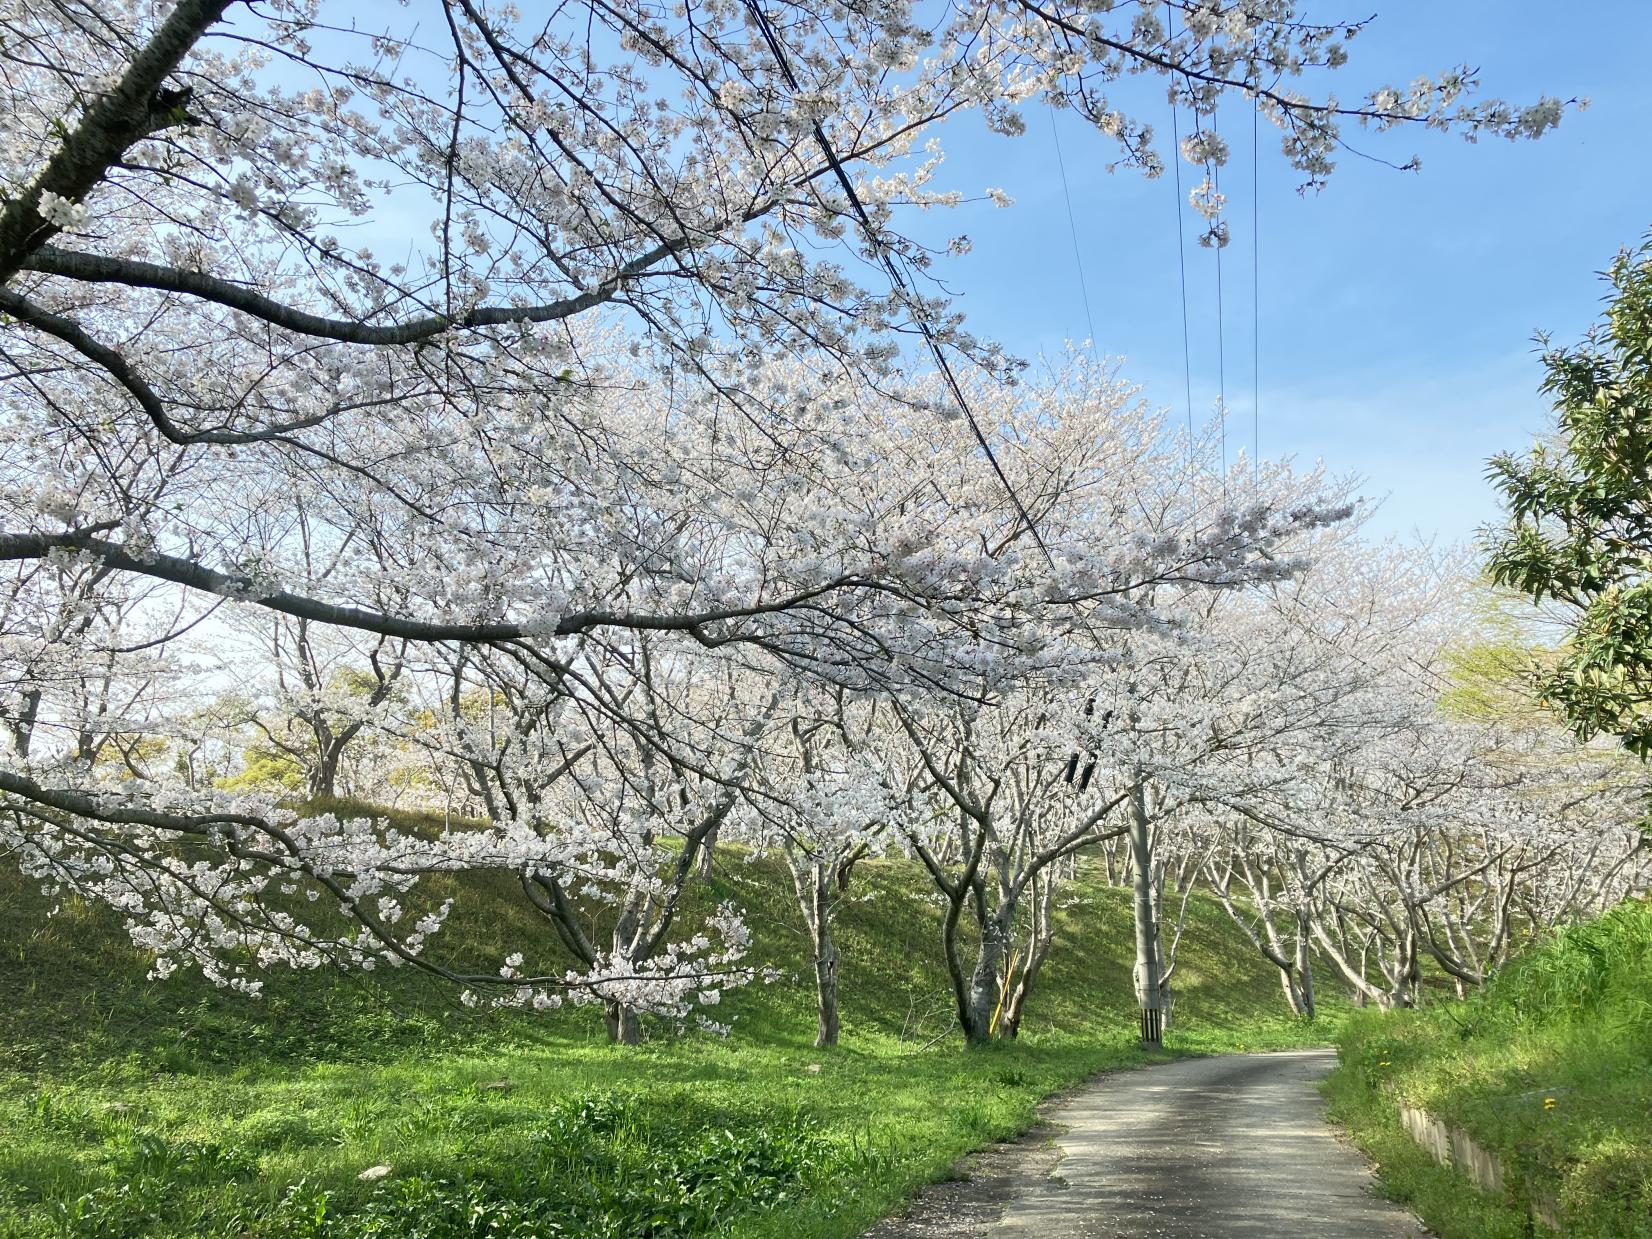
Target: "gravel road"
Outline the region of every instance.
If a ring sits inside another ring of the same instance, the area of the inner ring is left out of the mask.
[[[1408,1211],[1375,1195],[1369,1164],[1329,1128],[1316,1083],[1335,1063],[1332,1050],[1186,1059],[1110,1075],[1048,1110],[1046,1123],[1021,1141],[979,1154],[963,1180],[923,1192],[903,1217],[888,1220],[867,1233],[867,1239],[1290,1239],[1404,1239],[1428,1234]]]

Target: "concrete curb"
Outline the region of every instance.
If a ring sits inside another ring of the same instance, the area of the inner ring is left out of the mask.
[[[1507,1178],[1503,1164],[1496,1154],[1477,1144],[1466,1130],[1449,1125],[1428,1111],[1397,1102],[1401,1124],[1412,1139],[1439,1164],[1453,1167],[1469,1178],[1482,1190],[1491,1194],[1504,1195]],[[1561,1229],[1556,1201],[1552,1193],[1542,1189],[1533,1188],[1528,1192],[1527,1207],[1533,1220],[1558,1233]]]

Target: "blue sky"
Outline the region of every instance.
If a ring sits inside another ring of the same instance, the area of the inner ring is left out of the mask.
[[[1652,1],[1616,0],[1561,5],[1522,0],[1406,0],[1383,5],[1373,26],[1350,46],[1351,64],[1327,80],[1344,100],[1462,62],[1481,69],[1484,94],[1526,103],[1543,94],[1589,96],[1591,106],[1536,143],[1491,139],[1472,146],[1453,136],[1408,131],[1379,136],[1351,128],[1350,142],[1399,163],[1419,154],[1421,172],[1400,173],[1345,153],[1326,191],[1303,198],[1278,149],[1278,131],[1263,122],[1258,174],[1259,229],[1251,215],[1251,125],[1248,107],[1236,102],[1217,119],[1234,152],[1223,178],[1234,239],[1223,259],[1225,366],[1231,437],[1250,443],[1252,420],[1252,332],[1259,327],[1259,431],[1263,455],[1291,455],[1364,476],[1366,495],[1387,498],[1372,525],[1377,533],[1461,541],[1497,512],[1483,475],[1484,460],[1498,450],[1523,447],[1548,421],[1532,334],[1542,328],[1569,342],[1599,314],[1604,286],[1596,273],[1652,225]],[[966,191],[1000,185],[1017,199],[1011,210],[971,205],[922,221],[923,236],[970,235],[974,251],[940,266],[975,329],[1028,356],[1089,335],[1048,109],[1034,108],[1024,137],[1012,141],[988,134],[974,120],[944,130],[946,184]],[[1109,147],[1070,116],[1058,121],[1097,343],[1154,402],[1184,411],[1182,301],[1177,266],[1174,180],[1104,172]],[[1208,415],[1218,389],[1214,254],[1193,244],[1197,218],[1187,213],[1188,292],[1195,415]],[[1169,134],[1162,84],[1142,81],[1138,113]],[[1365,16],[1369,7],[1309,4],[1315,17]],[[1184,191],[1200,176],[1184,163]],[[1260,278],[1253,283],[1253,235]]]

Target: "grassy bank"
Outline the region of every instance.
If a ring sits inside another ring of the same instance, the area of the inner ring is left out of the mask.
[[[1527,1199],[1553,1199],[1564,1234],[1581,1238],[1652,1237],[1652,903],[1642,901],[1620,907],[1599,921],[1572,927],[1517,959],[1471,1001],[1388,1015],[1363,1013],[1346,1023],[1340,1044],[1342,1063],[1330,1081],[1333,1114],[1378,1163],[1390,1193],[1413,1204],[1442,1239],[1498,1239],[1526,1234]],[[1465,1130],[1502,1160],[1511,1182],[1503,1200],[1470,1190],[1454,1171],[1436,1166],[1401,1132],[1394,1109],[1401,1098]]]
[[[717,1013],[736,1029],[727,1040],[654,1026],[638,1051],[607,1047],[596,1010],[475,1013],[416,976],[270,976],[264,999],[249,1002],[182,975],[155,983],[107,913],[72,905],[50,920],[39,897],[12,878],[0,894],[0,1131],[0,1235],[302,1236],[852,1236],[973,1147],[1023,1129],[1041,1097],[1098,1070],[1142,1061],[1133,1041],[1129,904],[1124,892],[1081,880],[1018,1044],[966,1052],[957,1041],[938,953],[939,908],[904,861],[867,865],[841,921],[844,1046],[816,1052],[809,971],[783,871],[728,855],[705,898],[738,902],[754,928],[756,962],[778,967],[784,980],[729,992]],[[1330,1033],[1286,1019],[1275,976],[1235,935],[1217,906],[1196,900],[1184,944],[1172,1053],[1324,1042]],[[475,901],[444,930],[454,947],[496,960],[510,942],[551,937],[505,888]]]

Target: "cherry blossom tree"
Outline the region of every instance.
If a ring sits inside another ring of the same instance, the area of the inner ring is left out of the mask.
[[[1328,962],[1361,1001],[1399,1007],[1419,1001],[1426,964],[1464,986],[1481,984],[1520,940],[1597,897],[1612,901],[1634,888],[1634,781],[1611,754],[1574,744],[1537,711],[1485,708],[1486,691],[1462,692],[1460,652],[1481,628],[1473,605],[1477,590],[1459,558],[1388,549],[1378,557],[1353,544],[1328,548],[1313,567],[1273,591],[1282,624],[1271,640],[1276,651],[1302,642],[1325,651],[1337,705],[1312,727],[1264,743],[1254,764],[1270,773],[1239,794],[1223,791],[1208,802],[1222,838],[1204,871],[1218,898],[1256,947],[1279,968],[1287,999],[1299,1015],[1313,1012],[1313,954]],[[1552,901],[1560,890],[1591,893],[1579,904]]]
[[[1287,838],[1240,820],[1229,823],[1219,846],[1203,859],[1203,875],[1210,890],[1253,947],[1278,969],[1284,997],[1293,1014],[1312,1020],[1317,1012],[1311,896],[1343,854],[1323,849],[1305,840]]]
[[[902,819],[908,844],[945,898],[942,946],[960,1025],[967,1040],[978,1043],[1013,1031],[1026,996],[1049,949],[1050,925],[1039,904],[1059,880],[1059,861],[1117,831],[1111,819],[1122,797],[1069,786],[1063,771],[1075,741],[1083,697],[1072,692],[1021,693],[980,711],[963,705],[946,712],[905,706],[899,713],[916,768],[907,779],[915,788]],[[974,934],[974,961],[966,962],[965,926]],[[1031,922],[1022,927],[1023,900],[1034,899]],[[1004,1016],[1015,986],[1019,997],[1007,1023]],[[1018,944],[1015,936],[1025,927],[1027,940]]]
[[[531,813],[539,831],[568,844],[568,858],[554,866],[540,864],[520,872],[522,890],[553,927],[564,946],[588,969],[631,973],[663,958],[674,967],[683,949],[672,936],[701,869],[700,855],[734,808],[753,761],[752,749],[772,714],[772,702],[745,700],[738,668],[709,666],[705,659],[674,669],[646,639],[586,659],[597,705],[643,697],[648,731],[632,720],[638,709],[599,717],[582,701],[587,718],[575,734],[589,737],[578,752],[558,737],[552,778],[541,775],[543,757],[522,776],[518,754],[503,754],[490,767],[501,776],[499,791],[518,814]],[[640,1041],[639,1013],[650,1006],[645,988],[634,994],[617,985],[602,987],[609,1038],[625,1045]],[[733,910],[725,905],[704,920],[722,940],[718,959],[731,964],[742,955],[748,934]],[[614,908],[606,948],[592,940],[590,913],[575,902],[581,895]],[[718,1003],[722,987],[743,982],[747,974],[731,968],[724,976],[709,975],[695,997],[703,1007]],[[705,951],[712,940],[704,931],[688,940],[688,951]]]
[[[942,942],[964,1035],[975,1042],[1013,1029],[1050,946],[1048,913],[1062,859],[1128,832],[1137,884],[1139,985],[1146,1037],[1159,1039],[1169,969],[1158,928],[1164,871],[1150,850],[1153,826],[1204,791],[1190,770],[1224,747],[1244,742],[1258,711],[1208,726],[1191,685],[1190,632],[1186,619],[1228,592],[1286,578],[1299,568],[1298,546],[1348,515],[1350,507],[1324,479],[1270,469],[1236,510],[1224,500],[1229,480],[1209,471],[1203,445],[1168,440],[1150,415],[1055,418],[1056,403],[1047,394],[1038,415],[1024,423],[1002,465],[1010,479],[1040,480],[1039,524],[1053,559],[1080,557],[1090,584],[1018,659],[983,662],[972,685],[940,695],[905,692],[893,703],[915,766],[902,830],[947,902]],[[1228,673],[1199,685],[1219,698],[1237,678]],[[966,965],[961,925],[968,927],[976,958]],[[1031,919],[1022,926],[1025,897],[1032,897]],[[1013,942],[1023,927],[1029,938],[1023,949]]]
[[[354,649],[324,650],[317,638],[333,636],[332,632],[313,633],[308,621],[278,618],[269,626],[270,664],[275,674],[275,696],[268,709],[252,708],[245,716],[247,725],[258,732],[265,744],[288,760],[303,775],[305,791],[312,798],[335,798],[345,751],[393,694],[404,669],[400,644],[380,636],[367,647],[363,666],[352,657]]]
[[[511,1001],[551,1001],[557,988],[607,1001],[647,979],[671,1012],[732,960],[736,944],[664,950],[653,931],[571,974],[456,971],[426,954],[442,910],[409,913],[421,875],[484,868],[534,874],[577,863],[597,826],[570,810],[565,835],[525,810],[579,782],[658,812],[681,776],[656,725],[591,671],[642,640],[668,665],[694,650],[747,650],[753,662],[858,691],[968,692],[988,662],[1049,656],[1081,624],[1147,620],[1132,591],[1169,576],[1208,586],[1275,571],[1261,558],[1294,516],[1210,502],[1200,520],[1089,550],[1058,527],[1101,461],[1067,462],[1053,439],[1015,465],[1017,440],[1042,434],[1013,362],[966,331],[933,282],[937,257],[901,227],[908,209],[950,204],[930,141],[949,117],[973,108],[1011,136],[1028,104],[1075,108],[1126,165],[1154,174],[1165,158],[1149,125],[1112,97],[1120,78],[1153,74],[1200,122],[1180,156],[1215,169],[1226,149],[1209,122],[1224,95],[1260,108],[1307,184],[1323,181],[1347,123],[1535,137],[1558,121],[1563,105],[1472,102],[1475,74],[1460,69],[1337,104],[1324,81],[1361,27],[1314,23],[1290,5],[1176,0],[1164,12],[991,0],[941,8],[596,2],[539,16],[479,0],[420,3],[373,18],[317,0],[179,0],[174,4],[9,5],[0,78],[0,300],[5,432],[0,439],[0,557],[27,581],[62,572],[74,603],[43,602],[3,658],[12,752],[0,770],[1,843],[41,880],[118,906],[164,969],[186,962],[250,991],[264,965],[409,963]],[[178,732],[188,712],[157,691],[93,701],[42,685],[102,683],[186,684],[181,659],[221,652],[220,623],[301,625],[307,641],[392,650],[406,680],[474,677],[510,749],[504,777],[463,734],[471,702],[425,695],[435,744],[459,746],[489,823],[414,840],[384,822],[302,814],[273,794],[208,786],[136,760],[141,744]],[[117,712],[123,762],[86,762],[68,738]],[[1094,494],[1099,525],[1119,526],[1136,493]],[[123,598],[142,599],[118,626],[80,622]],[[1193,198],[1221,242],[1220,196],[1207,184]],[[654,784],[637,773],[646,752],[673,774]],[[733,768],[710,760],[693,773],[716,786]],[[38,642],[53,630],[69,648],[46,659]]]
[[[781,854],[791,875],[796,901],[808,939],[815,980],[818,1021],[815,1045],[823,1048],[837,1045],[841,1029],[839,1006],[841,953],[832,933],[833,917],[849,892],[854,867],[863,860],[884,853],[890,845],[891,825],[906,789],[891,785],[899,765],[888,760],[883,748],[896,739],[885,708],[878,699],[837,690],[795,696],[778,703],[786,719],[761,742],[757,777],[746,792],[752,825],[748,835],[753,846]]]

